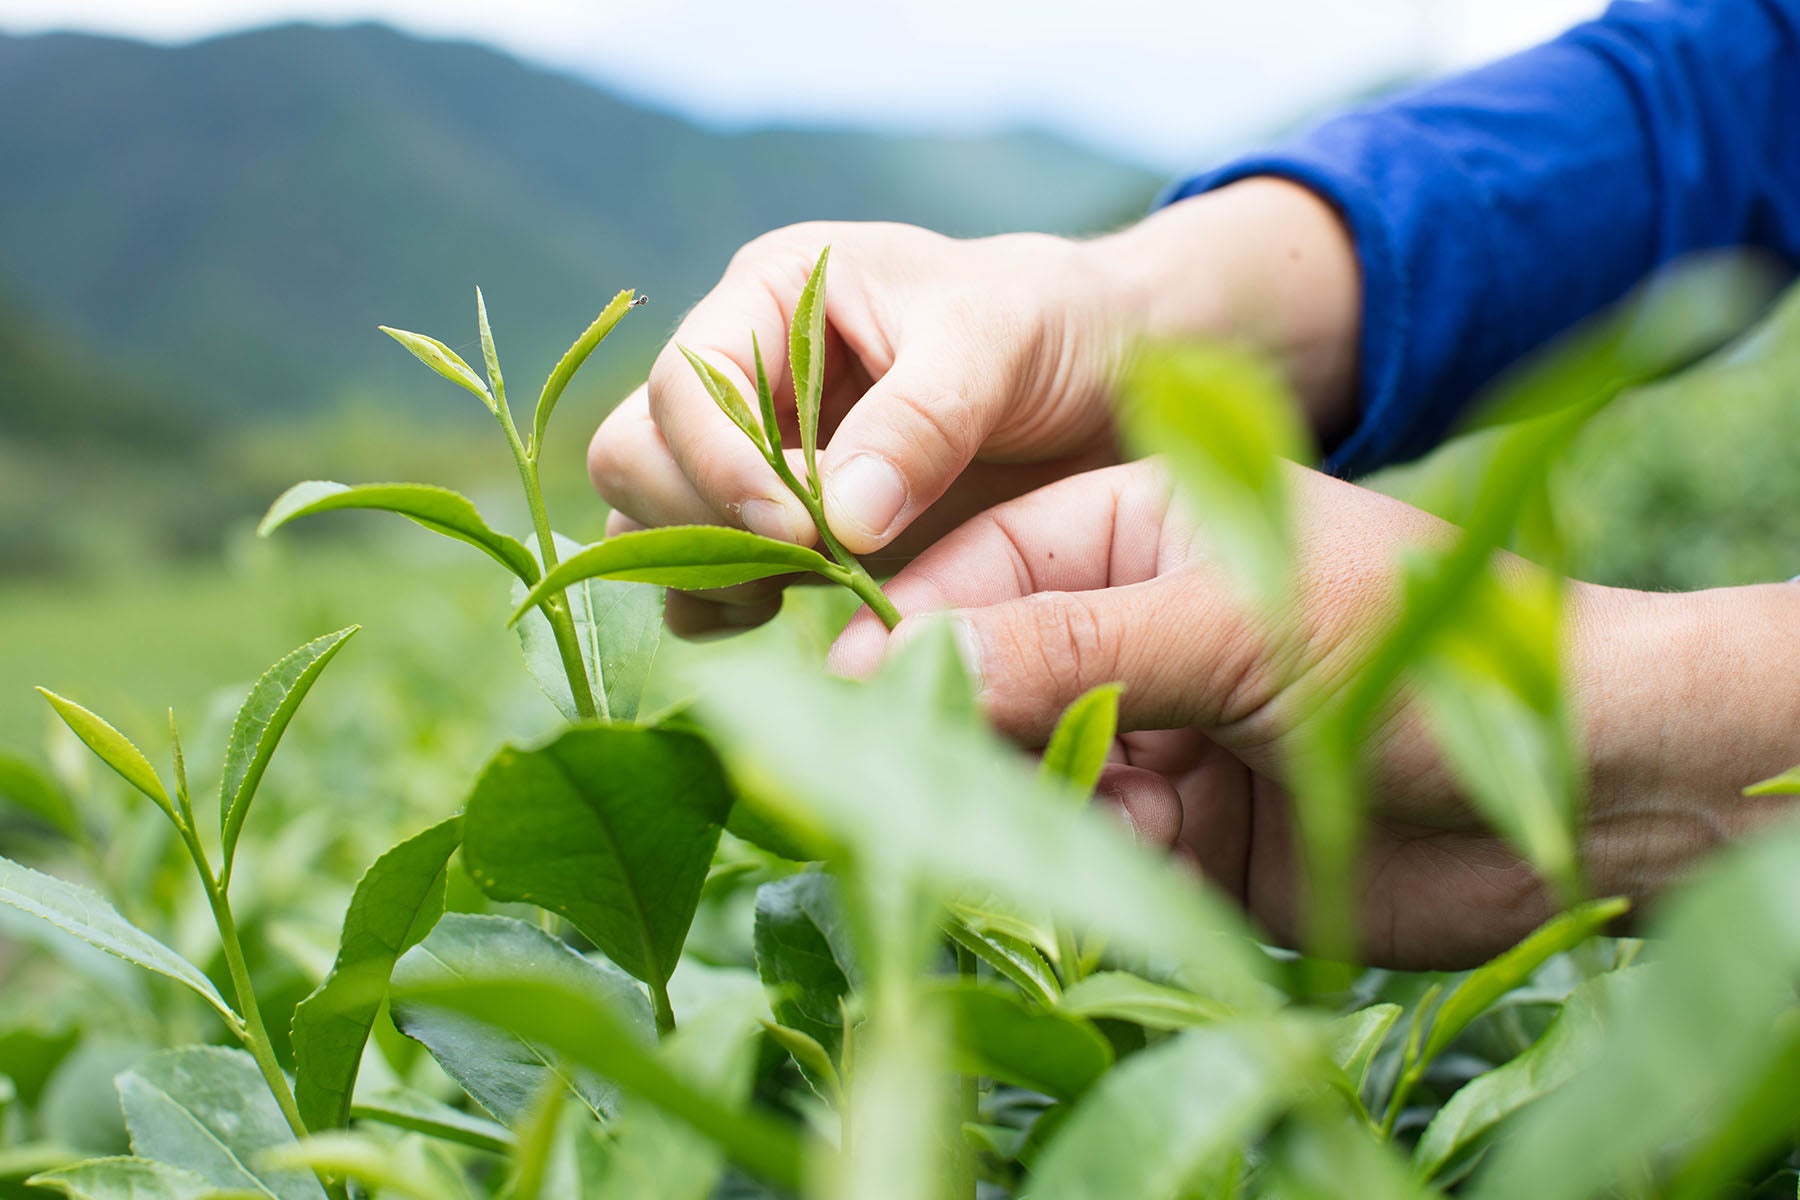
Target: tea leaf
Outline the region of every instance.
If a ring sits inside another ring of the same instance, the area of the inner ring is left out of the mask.
[[[0,798],[36,817],[66,836],[79,841],[85,834],[79,815],[65,792],[29,762],[11,754],[0,753]]]
[[[116,1082],[134,1154],[191,1171],[218,1189],[243,1191],[280,1200],[322,1200],[324,1193],[314,1176],[305,1171],[256,1171],[251,1165],[264,1150],[293,1144],[294,1137],[249,1054],[217,1046],[192,1046],[156,1053],[118,1076]]]
[[[1770,779],[1762,781],[1744,789],[1744,796],[1787,795],[1800,795],[1800,765]]]
[[[400,1141],[341,1131],[314,1135],[295,1143],[261,1152],[254,1164],[265,1169],[309,1170],[364,1185],[360,1195],[380,1196],[385,1200],[407,1197],[411,1200],[442,1200],[467,1193],[467,1185],[460,1172],[449,1163],[426,1152],[425,1146],[416,1140]]]
[[[379,857],[358,882],[345,915],[338,954],[330,972],[318,988],[294,1009],[292,1040],[296,1074],[295,1096],[307,1128],[314,1132],[347,1126],[362,1054],[399,955],[424,938],[443,912],[447,861],[460,842],[460,817],[452,817],[397,845]]]
[[[237,712],[226,750],[220,788],[221,823],[223,838],[224,874],[229,879],[237,843],[252,800],[270,761],[289,723],[324,668],[360,626],[351,626],[308,642],[285,656],[260,677]]]
[[[495,1154],[506,1154],[515,1144],[513,1133],[503,1125],[410,1091],[385,1090],[359,1097],[350,1108],[352,1120],[373,1122],[424,1134],[437,1140],[452,1142]]]
[[[1258,1020],[1220,1024],[1187,1030],[1126,1060],[1109,1073],[1077,1106],[1037,1158],[1029,1193],[1033,1200],[1176,1200],[1214,1157],[1240,1144],[1314,1087],[1321,1050],[1316,1030],[1293,1020]]]
[[[1119,701],[1124,687],[1119,684],[1107,684],[1093,689],[1076,699],[1062,715],[1043,754],[1040,770],[1046,779],[1065,783],[1085,799],[1093,794],[1111,752],[1117,730]]]
[[[834,877],[812,870],[761,885],[756,892],[753,944],[758,975],[769,990],[772,1009],[778,1021],[815,1039],[835,1060],[842,1048],[841,1004],[849,995],[856,975],[852,948]]]
[[[532,445],[534,454],[541,451],[550,417],[570,381],[591,354],[613,329],[627,312],[645,302],[647,298],[638,296],[629,288],[616,295],[562,356],[548,377],[539,398],[534,415]]]
[[[1486,1144],[1488,1135],[1505,1119],[1551,1093],[1588,1068],[1598,1056],[1608,1013],[1626,994],[1646,986],[1646,970],[1633,968],[1593,977],[1576,988],[1541,1037],[1517,1057],[1473,1079],[1458,1089],[1435,1115],[1415,1146],[1413,1164],[1421,1179],[1437,1176]]]
[[[621,579],[691,590],[727,587],[769,577],[807,571],[836,579],[840,569],[814,550],[735,529],[705,524],[647,529],[622,534],[590,547],[565,561],[534,587],[512,616],[514,623],[544,598],[587,578]]]
[[[835,1105],[842,1104],[842,1080],[830,1054],[819,1042],[804,1032],[764,1020],[763,1026],[766,1033],[791,1056],[802,1075],[820,1097]]]
[[[380,325],[380,330],[393,338],[436,373],[476,395],[490,412],[498,412],[496,401],[482,381],[464,361],[445,344],[431,337]]]
[[[1630,902],[1622,897],[1587,902],[1553,918],[1520,943],[1468,975],[1441,1003],[1421,1053],[1421,1063],[1435,1059],[1461,1032],[1507,992],[1524,983],[1547,959],[1572,948],[1596,934],[1630,909]]]
[[[1060,1010],[1033,1007],[1013,993],[992,985],[968,982],[943,985],[937,992],[948,1005],[960,1069],[1071,1101],[1081,1096],[1105,1074],[1114,1059],[1110,1044],[1089,1021]]]
[[[728,1158],[752,1174],[788,1191],[799,1192],[804,1143],[793,1127],[752,1110],[740,1111],[717,1099],[670,1066],[640,1035],[637,1027],[624,1025],[613,1000],[556,981],[511,973],[490,964],[455,981],[395,983],[396,1003],[415,1013],[428,1007],[443,1009],[510,1032],[512,1036],[612,1080],[624,1092],[653,1105],[717,1144]]]
[[[156,773],[140,750],[131,741],[105,720],[78,704],[40,687],[36,689],[81,741],[110,768],[133,787],[151,800],[179,827],[182,823],[168,794]]]
[[[999,929],[978,927],[968,922],[966,911],[959,906],[953,910],[956,914],[946,921],[946,930],[952,939],[975,954],[1040,1006],[1056,1007],[1062,987],[1044,954],[1030,941]]]
[[[1290,570],[1288,510],[1283,460],[1309,460],[1308,440],[1292,397],[1273,367],[1249,352],[1218,344],[1176,346],[1154,345],[1143,348],[1122,389],[1124,422],[1130,441],[1140,452],[1166,455],[1177,483],[1187,493],[1195,513],[1204,514],[1203,533],[1227,567],[1237,573],[1256,599],[1279,600]]]
[[[642,728],[589,726],[572,728],[537,750],[502,749],[484,770],[467,802],[463,859],[473,880],[494,899],[528,902],[564,915],[622,969],[652,985],[667,983],[695,912],[713,851],[732,799],[719,766],[704,742],[690,734]]]
[[[596,1118],[614,1113],[618,1091],[601,1077],[583,1071],[572,1075],[559,1065],[556,1051],[505,1022],[480,1022],[418,997],[453,991],[465,981],[508,979],[567,992],[605,1010],[609,1030],[640,1045],[653,1039],[649,1002],[637,985],[610,964],[591,961],[534,927],[512,918],[455,913],[446,915],[425,939],[401,956],[391,982],[393,1021],[404,1034],[423,1044],[442,1067],[483,1108],[508,1126],[526,1120],[546,1079],[555,1074]]]
[[[794,385],[798,420],[809,486],[817,495],[819,482],[816,459],[818,430],[826,356],[825,326],[826,312],[825,275],[830,249],[828,245],[821,252],[797,302],[790,328],[790,371]]]
[[[61,1194],[74,1200],[203,1200],[215,1191],[213,1185],[199,1175],[165,1163],[139,1157],[109,1157],[89,1161],[35,1175],[26,1181],[27,1186]]]
[[[588,580],[571,586],[564,592],[590,685],[605,697],[605,716],[614,721],[629,722],[635,720],[663,630],[663,590],[653,585],[610,580]],[[539,606],[527,610],[515,626],[529,673],[566,719],[574,723],[579,717],[552,628]],[[571,557],[582,549],[579,543],[554,534],[559,559]],[[528,589],[522,580],[513,582],[511,598],[515,605],[525,602]]]
[[[505,388],[482,291],[476,287],[477,303],[478,329],[489,382],[497,407],[505,405]]]
[[[776,455],[782,452],[781,434],[772,389],[755,330],[751,334],[755,372],[755,386],[758,399],[761,427],[765,431],[764,442],[773,463]]]
[[[1332,1023],[1331,1058],[1359,1090],[1364,1084],[1370,1064],[1404,1010],[1399,1004],[1377,1003],[1341,1017]]]
[[[679,349],[717,406],[767,457],[770,453],[770,437],[764,433],[747,402],[727,375],[684,346]]]
[[[1366,1122],[1338,1106],[1323,1102],[1303,1106],[1267,1140],[1267,1166],[1258,1174],[1256,1194],[1268,1200],[1440,1200],[1443,1194],[1415,1180],[1405,1163],[1386,1142],[1378,1139]]]
[[[167,946],[130,923],[100,895],[77,885],[37,871],[0,857],[0,902],[38,919],[100,950],[183,984],[205,999],[235,1029],[240,1022],[237,1016],[204,973]]]
[[[476,547],[528,584],[536,583],[540,574],[536,560],[523,544],[492,529],[467,498],[451,490],[424,484],[397,483],[348,486],[337,482],[312,480],[296,484],[277,499],[259,524],[257,534],[264,537],[296,518],[328,511],[358,509],[395,512],[428,529]]]
[[[1150,1029],[1174,1031],[1198,1025],[1212,1024],[1230,1018],[1231,1011],[1217,1002],[1165,984],[1156,983],[1122,971],[1105,971],[1086,977],[1066,990],[1058,1004],[1060,1010],[1072,1015],[1128,1021]]]

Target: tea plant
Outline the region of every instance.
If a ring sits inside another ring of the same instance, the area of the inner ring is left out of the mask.
[[[1501,396],[1477,485],[1447,500],[1462,537],[1410,563],[1402,603],[1344,688],[1308,697],[1324,715],[1293,771],[1311,881],[1310,958],[1269,951],[1232,906],[1086,805],[1117,736],[1119,689],[1098,688],[1070,707],[1035,767],[989,733],[949,639],[915,638],[865,685],[763,647],[714,648],[696,668],[692,701],[648,717],[642,700],[661,632],[662,587],[705,589],[805,571],[845,587],[892,627],[898,614],[826,524],[816,458],[825,333],[823,253],[795,312],[788,349],[800,470],[787,460],[778,393],[756,345],[755,409],[714,365],[687,354],[702,385],[813,517],[825,553],[715,526],[643,530],[582,547],[555,533],[537,474],[551,415],[578,368],[639,299],[622,291],[548,375],[525,437],[512,416],[484,302],[476,298],[485,379],[441,341],[387,332],[495,415],[516,466],[533,530],[523,541],[496,530],[466,497],[433,485],[300,483],[274,503],[262,532],[327,510],[383,509],[478,548],[513,576],[513,619],[529,671],[569,724],[540,744],[501,748],[452,812],[376,857],[350,895],[333,961],[297,1003],[256,977],[233,895],[253,802],[303,701],[355,628],[314,640],[270,668],[237,711],[220,768],[218,833],[198,818],[171,715],[172,789],[118,729],[71,701],[46,693],[58,716],[173,829],[215,929],[224,982],[126,918],[144,899],[125,882],[99,893],[0,858],[0,911],[22,913],[61,950],[76,940],[183,985],[208,1005],[235,1047],[180,1040],[116,1076],[132,1155],[89,1158],[30,1137],[36,1118],[8,1099],[35,1069],[0,1031],[0,1178],[75,1197],[321,1196],[841,1197],[848,1200],[1318,1197],[1710,1195],[1735,1182],[1794,1189],[1781,1159],[1795,1121],[1800,834],[1789,829],[1727,854],[1666,903],[1645,943],[1600,938],[1627,906],[1587,896],[1577,846],[1580,787],[1559,658],[1558,579],[1501,589],[1489,567],[1498,546],[1523,543],[1557,567],[1546,474],[1574,431],[1620,389],[1686,365],[1752,320],[1755,296],[1732,271],[1696,271],[1605,324]],[[1351,875],[1367,806],[1368,735],[1404,687],[1415,696],[1472,803],[1557,889],[1565,910],[1517,946],[1473,972],[1425,977],[1356,970]],[[1233,350],[1145,347],[1123,388],[1122,425],[1135,447],[1164,455],[1222,561],[1277,620],[1292,564],[1282,458],[1305,455],[1291,403],[1266,368]],[[97,833],[60,787],[24,764],[0,758],[0,791],[93,863]],[[109,980],[111,958],[71,955],[74,966]],[[1800,793],[1796,772],[1762,790]]]

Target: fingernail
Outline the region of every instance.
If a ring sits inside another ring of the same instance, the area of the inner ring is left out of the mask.
[[[831,472],[827,484],[828,502],[833,515],[854,525],[868,537],[878,538],[885,534],[897,519],[907,500],[907,486],[899,471],[888,461],[874,454],[859,454]]]
[[[782,541],[793,542],[799,540],[797,526],[789,506],[771,499],[755,498],[743,502],[739,509],[739,517],[746,529],[762,536]]]
[[[983,652],[979,635],[971,622],[964,618],[955,618],[950,621],[950,631],[965,669],[969,675],[974,691],[979,694],[984,686],[982,663]]]

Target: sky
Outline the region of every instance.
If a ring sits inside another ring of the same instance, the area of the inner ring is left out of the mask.
[[[835,124],[969,132],[1022,124],[1044,128],[1163,170],[1177,170],[1245,144],[1382,83],[1491,58],[1539,40],[1599,8],[1594,0],[990,0],[480,0],[0,0],[0,31],[21,33],[70,28],[177,42],[284,20],[381,20],[419,34],[479,40],[716,125]]]

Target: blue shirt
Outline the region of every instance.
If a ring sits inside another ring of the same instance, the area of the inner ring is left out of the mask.
[[[1274,148],[1180,183],[1166,198],[1169,203],[1253,174],[1282,176],[1313,189],[1340,210],[1353,235],[1364,279],[1358,426],[1332,454],[1327,467],[1348,475],[1420,454],[1441,439],[1473,393],[1508,366],[1588,315],[1621,297],[1657,266],[1693,250],[1753,245],[1800,264],[1800,0],[1622,0],[1597,19],[1525,53],[1334,118]]]

